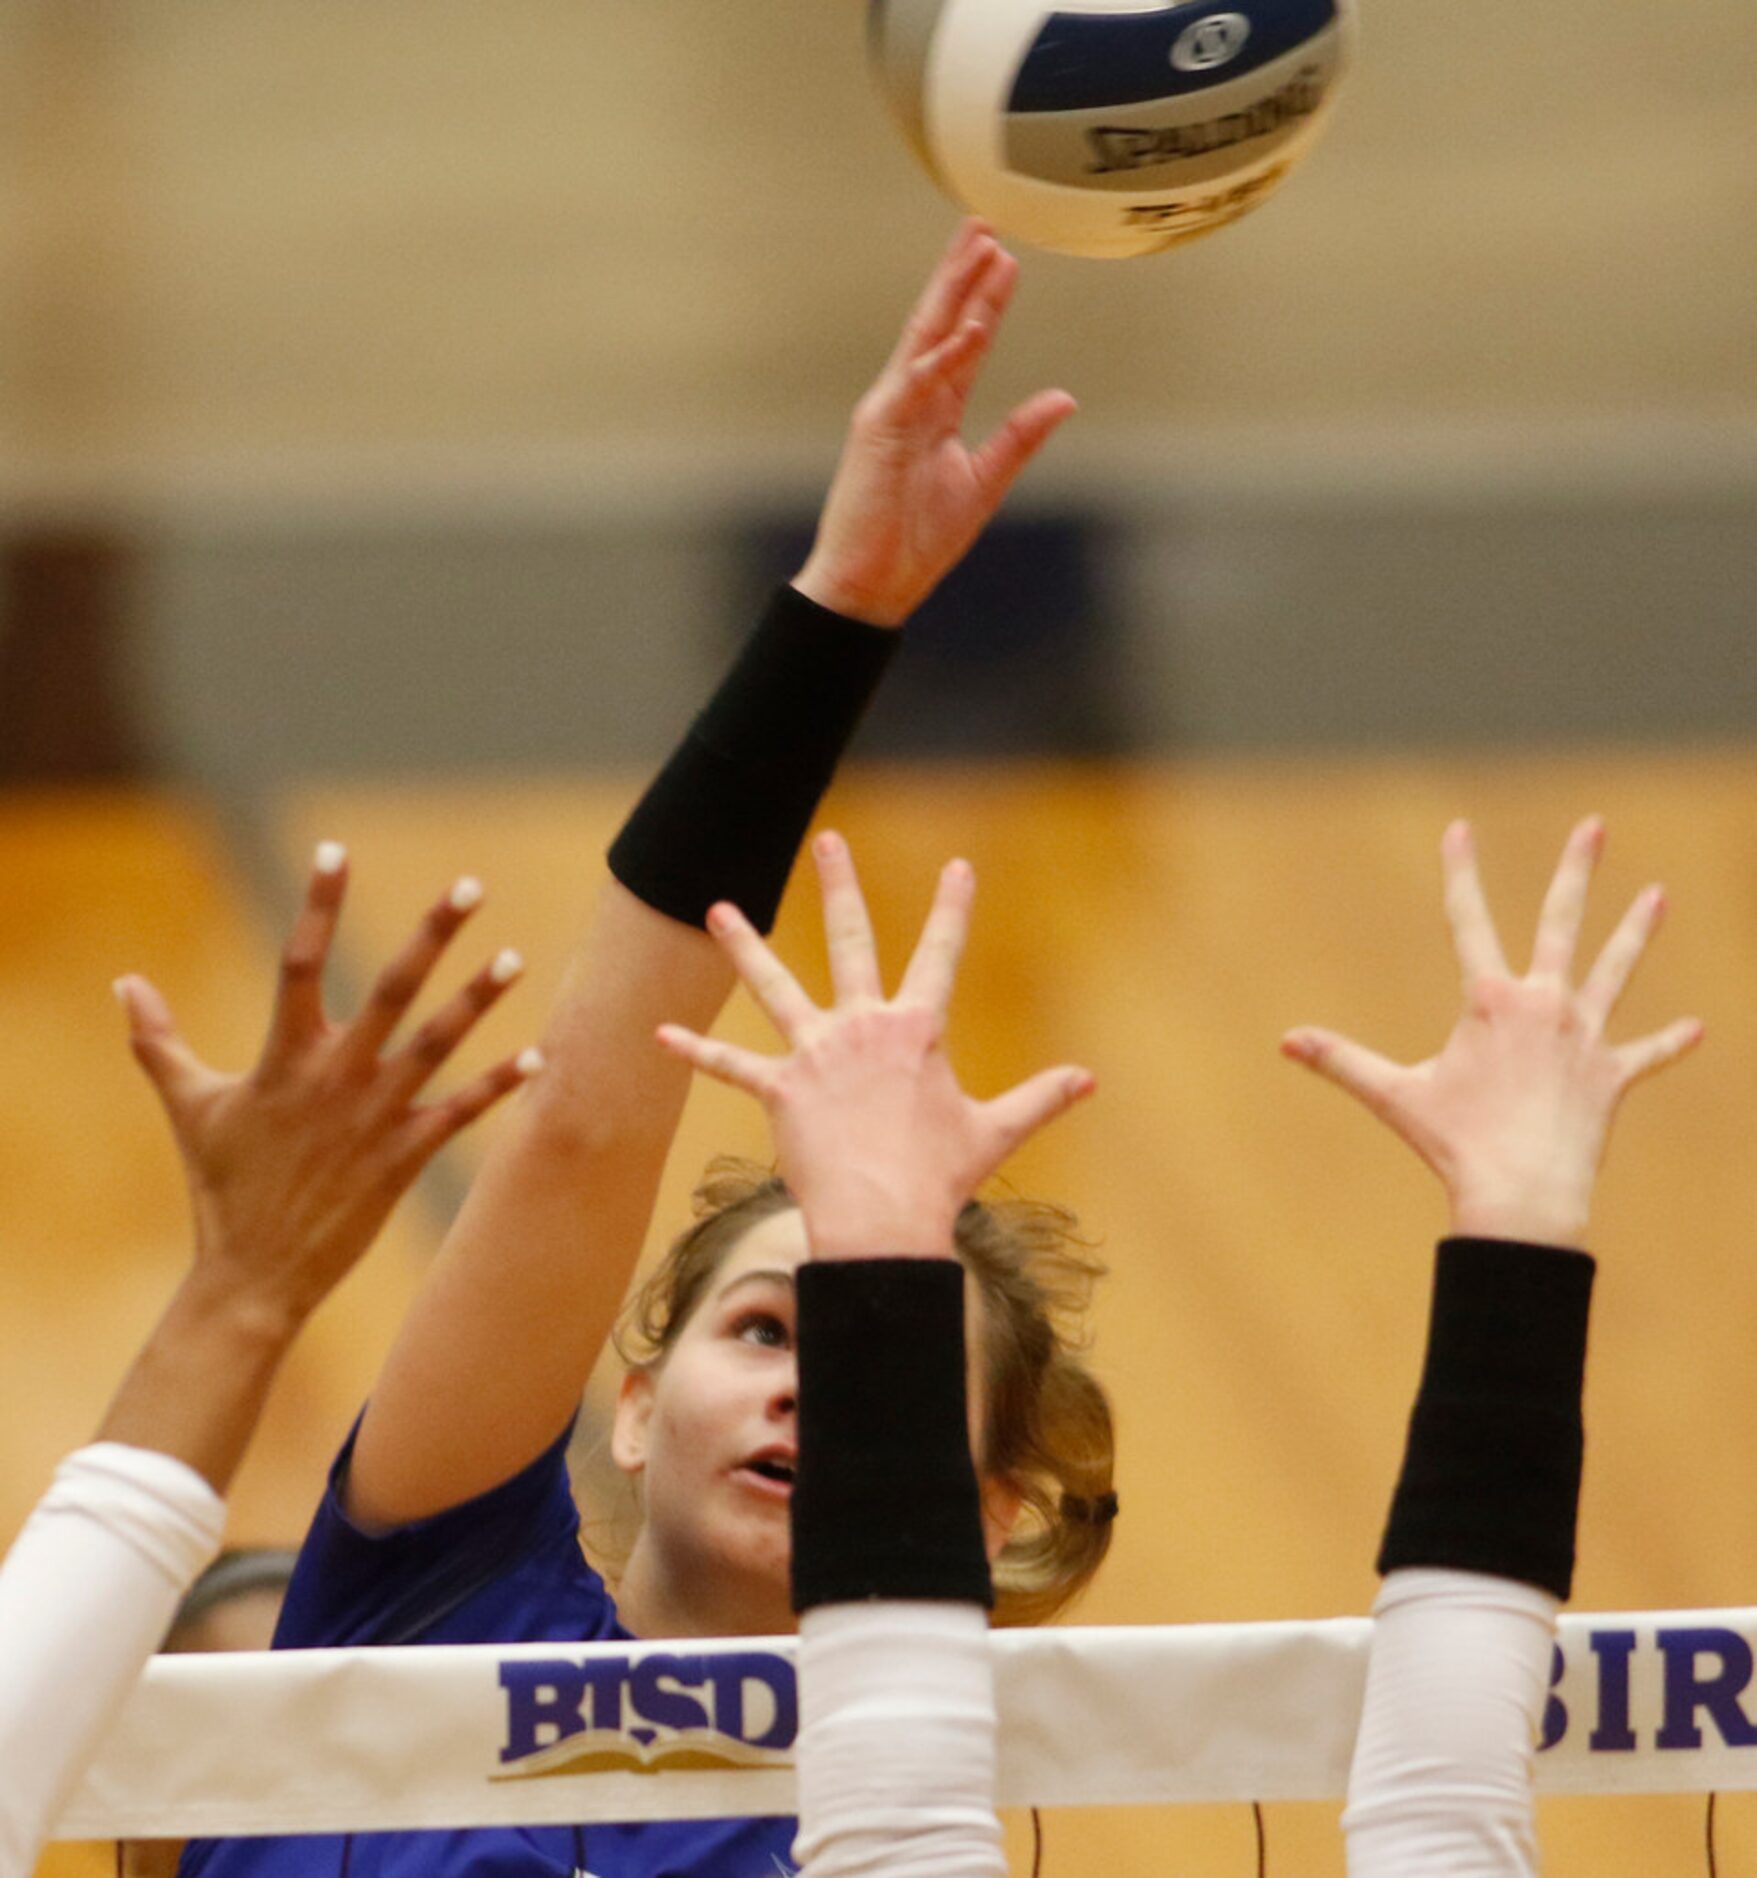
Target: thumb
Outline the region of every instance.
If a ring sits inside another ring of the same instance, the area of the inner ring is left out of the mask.
[[[984,1105],[988,1118],[1003,1142],[1003,1153],[1011,1153],[1018,1145],[1094,1091],[1096,1079],[1084,1068],[1064,1066],[1042,1072]]]
[[[179,1035],[170,1007],[161,992],[146,979],[135,974],[117,978],[112,987],[128,1021],[130,1043],[138,1062],[168,1107],[174,1107],[202,1074],[202,1065]]]
[[[1386,1115],[1390,1108],[1393,1091],[1404,1072],[1399,1065],[1340,1034],[1317,1027],[1307,1026],[1288,1031],[1281,1043],[1281,1053],[1292,1061],[1301,1063],[1348,1092],[1376,1114]]]
[[[997,506],[1025,467],[1059,427],[1079,409],[1071,395],[1061,389],[1040,392],[1015,409],[974,456],[975,473],[991,506]]]

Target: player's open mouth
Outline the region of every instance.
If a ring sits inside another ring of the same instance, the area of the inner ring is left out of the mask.
[[[743,1463],[737,1471],[746,1482],[760,1491],[785,1498],[790,1496],[794,1484],[795,1468],[793,1455],[782,1451],[766,1451]]]

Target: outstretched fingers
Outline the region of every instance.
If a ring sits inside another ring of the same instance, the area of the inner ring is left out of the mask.
[[[727,953],[742,982],[790,1042],[817,1014],[817,1007],[739,909],[727,902],[718,902],[708,912],[708,930]]]
[[[1485,976],[1507,976],[1506,960],[1486,901],[1476,863],[1474,841],[1469,824],[1461,820],[1451,824],[1441,838],[1445,912],[1452,931],[1456,955],[1466,987]]]
[[[959,325],[974,288],[998,250],[988,223],[969,217],[959,226],[908,318],[892,356],[892,365],[907,365],[937,347]]]
[[[447,1061],[480,1020],[518,979],[525,968],[519,952],[507,947],[471,978],[468,984],[420,1026],[388,1063],[387,1098],[394,1103],[407,1103]]]
[[[1615,1053],[1622,1088],[1626,1088],[1635,1082],[1664,1068],[1687,1053],[1702,1041],[1705,1031],[1700,1020],[1692,1017],[1679,1020],[1657,1032],[1619,1047]]]
[[[664,1024],[655,1032],[660,1045],[702,1073],[761,1099],[766,1099],[774,1086],[777,1060],[715,1038],[703,1036],[680,1025]]]
[[[1584,916],[1591,879],[1604,845],[1604,826],[1599,817],[1591,816],[1578,823],[1570,834],[1547,891],[1539,917],[1530,970],[1532,975],[1566,980],[1570,974]]]
[[[416,1172],[438,1149],[518,1088],[541,1073],[546,1064],[540,1051],[533,1045],[494,1066],[442,1100],[415,1111],[411,1131]]]
[[[974,284],[963,316],[965,324],[977,326],[984,336],[984,345],[972,350],[962,363],[948,373],[948,383],[961,399],[967,398],[974,384],[989,344],[998,332],[1018,284],[1019,264],[1013,255],[997,247]]]
[[[941,393],[949,390],[962,401],[974,379],[994,337],[994,328],[973,317],[964,321],[938,345],[913,360],[899,381],[893,408],[899,416],[933,409],[949,429],[956,428],[956,420],[945,416],[944,406],[932,403]]]
[[[1309,1026],[1289,1031],[1280,1044],[1283,1055],[1308,1067],[1354,1096],[1376,1114],[1385,1114],[1390,1107],[1396,1088],[1407,1073],[1404,1067],[1336,1032]]]
[[[898,991],[898,1003],[912,1003],[932,1010],[942,1021],[948,1010],[967,936],[976,887],[975,873],[968,862],[955,858],[942,869],[933,904]]]
[[[982,1106],[1007,1155],[1041,1129],[1094,1092],[1097,1082],[1090,1072],[1077,1066],[1064,1065],[1038,1074]]]
[[[457,880],[447,894],[430,907],[413,936],[378,977],[363,1008],[342,1035],[342,1053],[363,1065],[376,1061],[390,1037],[412,1005],[453,938],[484,898],[482,887],[472,876]]]
[[[1635,899],[1600,952],[1579,992],[1579,1003],[1589,1018],[1603,1028],[1621,997],[1649,943],[1664,918],[1667,905],[1663,889],[1656,885],[1644,889]]]
[[[346,889],[348,875],[346,850],[340,843],[325,840],[316,847],[303,905],[282,951],[275,1005],[261,1061],[265,1071],[298,1053],[320,1034],[324,1026],[322,981]]]
[[[828,955],[835,996],[838,1002],[860,999],[882,1000],[883,988],[872,925],[848,844],[841,835],[827,830],[814,838],[813,853],[819,876]]]

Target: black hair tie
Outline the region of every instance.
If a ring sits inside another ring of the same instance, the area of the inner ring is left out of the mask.
[[[1074,1521],[1099,1526],[1109,1525],[1118,1516],[1120,1504],[1116,1491],[1108,1491],[1092,1499],[1067,1493],[1063,1494],[1060,1504],[1064,1517]]]

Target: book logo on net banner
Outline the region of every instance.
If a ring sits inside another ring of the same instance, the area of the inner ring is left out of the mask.
[[[769,1651],[743,1651],[698,1655],[673,1653],[502,1661],[498,1679],[506,1698],[504,1737],[496,1780],[527,1780],[599,1772],[653,1773],[670,1768],[748,1770],[791,1766],[798,1719],[796,1678],[792,1661]]]

